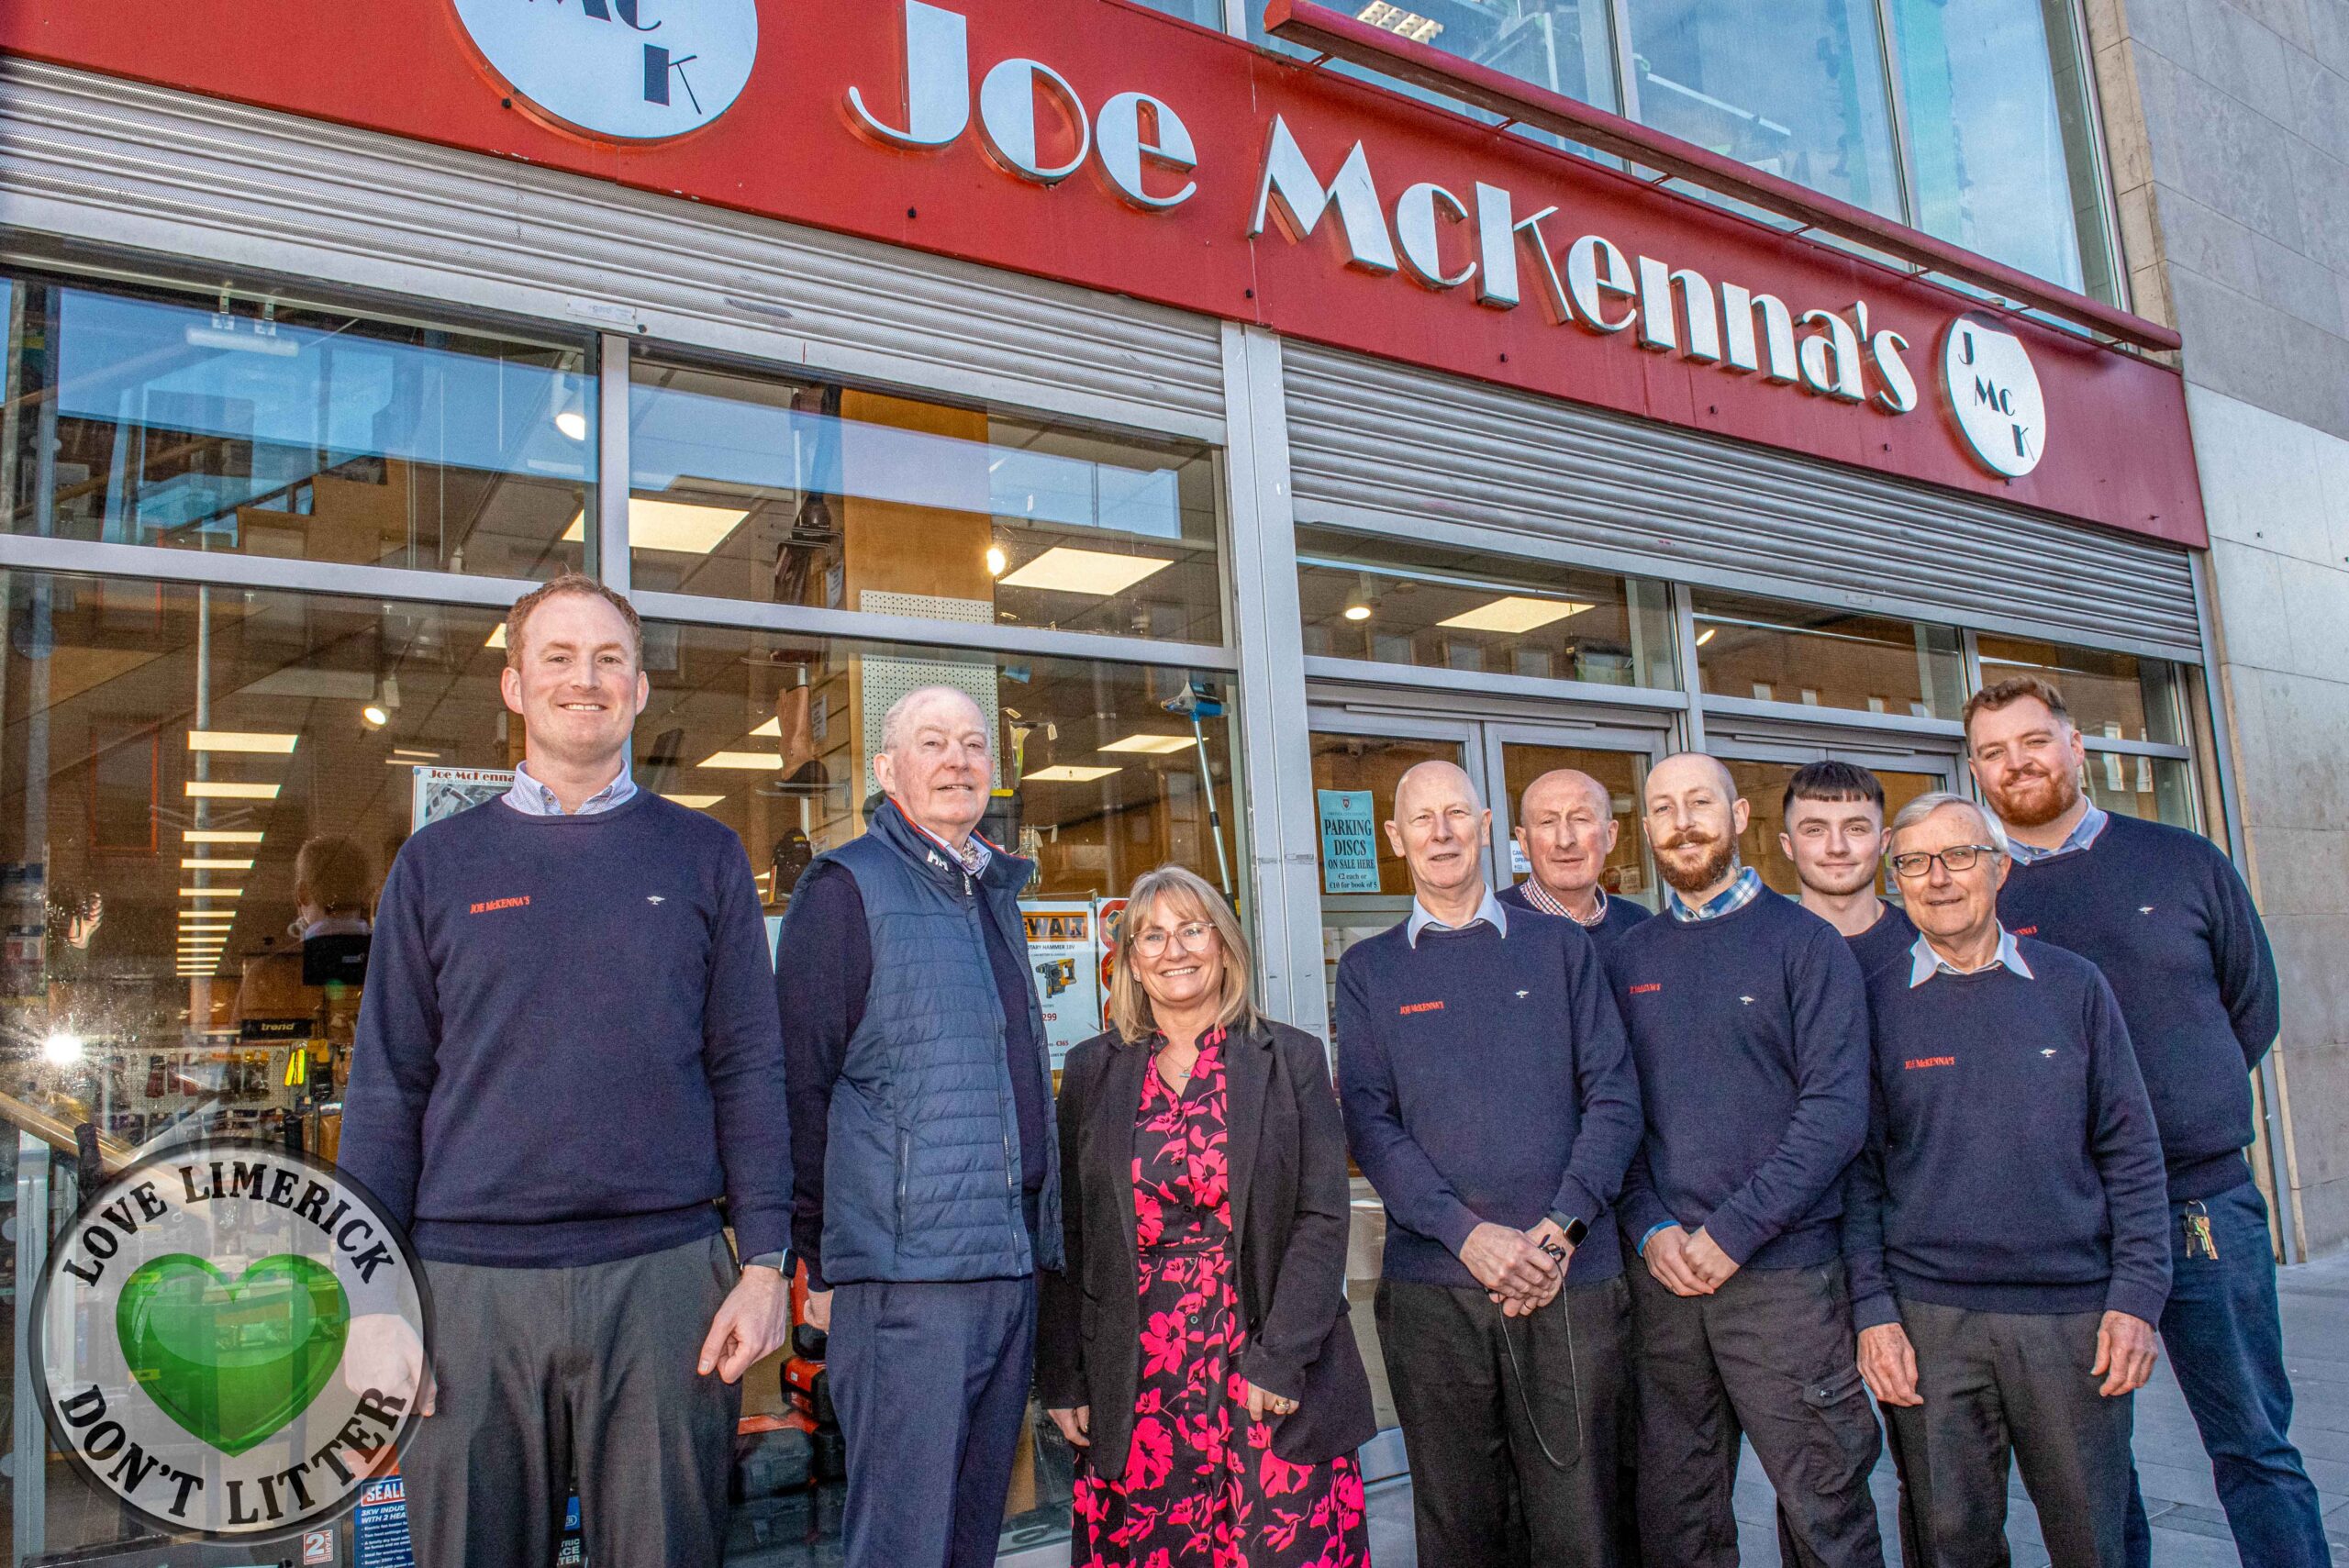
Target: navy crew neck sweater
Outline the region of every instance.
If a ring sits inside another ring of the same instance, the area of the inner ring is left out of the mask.
[[[1583,926],[1577,921],[1573,921],[1595,944],[1603,961],[1611,951],[1621,937],[1641,924],[1654,917],[1653,912],[1625,897],[1609,895],[1604,915],[1596,926]],[[1496,898],[1514,912],[1520,909],[1550,918],[1560,917],[1538,907],[1523,891],[1521,882],[1499,893]]]
[[[1339,962],[1337,1006],[1339,1085],[1352,1153],[1388,1211],[1383,1277],[1463,1288],[1478,1286],[1457,1252],[1479,1221],[1528,1229],[1548,1216],[1584,1220],[1591,1231],[1569,1263],[1569,1283],[1576,1288],[1619,1276],[1623,1262],[1604,1224],[1640,1136],[1638,1086],[1597,951],[1575,921],[1511,915],[1506,938],[1489,923],[1423,930],[1415,949],[1401,924],[1352,947]]]
[[[1897,965],[1905,981],[1918,929],[1900,907],[1880,900],[1881,914],[1874,925],[1859,936],[1847,939],[1848,944],[1865,979],[1872,980],[1880,970]]]
[[[607,813],[532,817],[493,801],[423,828],[404,844],[384,883],[345,1103],[340,1163],[391,1210],[426,1260],[520,1268],[573,1266],[642,1255],[717,1233],[721,1195],[746,1259],[786,1246],[790,1157],[778,1020],[758,895],[740,840],[722,824],[645,791]]]
[[[1619,1211],[1634,1249],[1660,1224],[1705,1229],[1733,1262],[1764,1270],[1810,1266],[1839,1253],[1843,1172],[1865,1139],[1868,1106],[1866,1001],[1860,967],[1836,929],[1777,893],[1765,889],[1742,908],[1704,921],[1650,920],[1625,937],[1609,962],[1639,1076],[1647,1129]]]
[[[2099,966],[2118,999],[2154,1110],[2174,1202],[2216,1195],[2251,1178],[2241,1151],[2253,1140],[2254,1122],[2249,1074],[2277,1039],[2280,1023],[2279,984],[2266,934],[2243,880],[2217,845],[2183,828],[2113,815],[2089,849],[2013,867],[1999,900],[2000,918],[2009,931],[2072,950]]]
[[[1987,1312],[2044,1314],[2115,1310],[2157,1323],[2170,1284],[2168,1218],[2160,1147],[2128,1032],[2106,980],[2082,957],[2024,939],[2017,943],[2032,978],[1999,966],[1967,975],[1940,973],[1912,989],[1907,966],[1880,969],[1868,986],[1874,1026],[1874,1095],[1869,1146],[1852,1169],[1844,1248],[1858,1328],[1898,1321],[1898,1297]]]

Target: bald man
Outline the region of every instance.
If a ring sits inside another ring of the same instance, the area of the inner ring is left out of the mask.
[[[1867,1476],[1879,1451],[1879,1431],[1857,1368],[1851,1304],[1840,1253],[1843,1173],[1866,1138],[1869,1108],[1869,1024],[1861,969],[1835,928],[1765,886],[1737,853],[1751,812],[1724,765],[1709,756],[1684,752],[1653,768],[1644,787],[1643,821],[1667,894],[1667,913],[1626,935],[1609,962],[1642,1089],[1646,1129],[1620,1206],[1625,1232],[1644,1265],[1631,1270],[1636,1373],[1642,1416],[1638,1507],[1646,1559],[1684,1568],[1733,1568],[1740,1557],[1731,1496],[1742,1436],[1752,1439],[1803,1562],[1827,1568],[1881,1568],[1882,1551]]]
[[[1411,1460],[1419,1562],[1423,1563],[1602,1568],[1633,1561],[1633,1520],[1621,1465],[1633,1440],[1629,1372],[1629,1294],[1608,1217],[1641,1131],[1637,1085],[1595,946],[1575,922],[1508,911],[1484,880],[1491,817],[1459,767],[1424,762],[1400,780],[1386,840],[1409,866],[1416,899],[1406,921],[1351,949],[1340,962],[1337,1010],[1341,1094],[1353,1156],[1386,1207],[1387,1234],[1375,1306],[1386,1370]]]
[[[977,835],[994,778],[991,727],[974,701],[958,689],[930,685],[907,694],[886,712],[872,772],[886,796],[860,837],[816,860],[796,886],[779,939],[775,970],[796,1167],[792,1245],[810,1272],[810,1322],[829,1330],[829,1370],[849,1454],[842,1546],[849,1568],[980,1568],[994,1562],[1032,1375],[1038,1269],[1062,1266],[1059,1171],[1046,1032],[1030,973],[1018,897],[1034,868]]]
[[[1609,897],[1600,879],[1620,836],[1611,791],[1591,775],[1574,769],[1559,769],[1540,775],[1524,790],[1514,836],[1531,868],[1530,877],[1497,895],[1505,906],[1575,920],[1606,954],[1631,928],[1651,917],[1651,912],[1626,898]]]

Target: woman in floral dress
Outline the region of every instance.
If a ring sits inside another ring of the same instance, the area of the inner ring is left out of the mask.
[[[1375,1430],[1368,1384],[1347,1316],[1344,1285],[1348,1194],[1343,1135],[1320,1041],[1254,1013],[1245,939],[1222,897],[1190,872],[1168,866],[1140,879],[1130,895],[1112,988],[1113,1029],[1071,1051],[1060,1095],[1068,1269],[1045,1280],[1038,1373],[1051,1415],[1078,1451],[1072,1562],[1083,1568],[1358,1568],[1368,1562],[1363,1485],[1353,1450]]]

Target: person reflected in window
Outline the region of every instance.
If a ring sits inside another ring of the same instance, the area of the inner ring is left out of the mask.
[[[365,851],[349,837],[321,834],[306,840],[297,853],[295,871],[295,917],[286,929],[296,946],[260,955],[246,964],[236,998],[234,1022],[250,1018],[314,1018],[325,1000],[321,987],[306,983],[303,946],[326,938],[364,939],[370,935],[374,883],[372,864]]]
[[[1130,890],[1112,984],[1112,1028],[1070,1051],[1060,1100],[1066,1268],[1044,1275],[1038,1387],[1052,1418],[1077,1451],[1072,1562],[1091,1568],[1209,1560],[1239,1568],[1348,1568],[1369,1560],[1363,1483],[1354,1451],[1377,1430],[1368,1380],[1351,1326],[1345,1290],[1349,1215],[1346,1144],[1321,1040],[1262,1017],[1252,1006],[1249,946],[1229,905],[1197,874],[1170,864],[1141,877]]]

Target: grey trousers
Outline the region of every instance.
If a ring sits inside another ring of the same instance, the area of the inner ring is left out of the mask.
[[[1735,1568],[1740,1554],[1732,1495],[1742,1437],[1750,1438],[1774,1488],[1790,1536],[1807,1568],[1883,1568],[1882,1548],[1867,1476],[1880,1451],[1880,1433],[1858,1369],[1850,1304],[1842,1261],[1802,1269],[1738,1271],[1713,1296],[1674,1296],[1635,1259],[1630,1264],[1641,1433],[1638,1482],[1642,1550],[1645,1562],[1678,1568]]]
[[[996,1562],[1015,1454],[1023,1432],[1033,1373],[1038,1286],[1033,1277],[953,1283],[858,1283],[836,1287],[827,1366],[847,1449],[848,1478],[842,1529],[847,1568],[989,1568]]]
[[[1375,1299],[1383,1355],[1411,1464],[1418,1562],[1424,1568],[1621,1568],[1638,1562],[1627,1471],[1632,1432],[1628,1288],[1620,1277],[1562,1291],[1558,1301],[1526,1318],[1507,1321],[1484,1291],[1404,1281],[1381,1281]]]
[[[1909,1459],[1908,1487],[1938,1568],[2008,1568],[2008,1484],[2010,1456],[2036,1508],[2053,1568],[2123,1568],[2125,1519],[2132,1489],[2132,1396],[2106,1399],[2090,1372],[2102,1313],[2030,1315],[1988,1313],[1903,1299],[1900,1313],[1918,1362],[1921,1407],[1887,1407],[1897,1443]]]
[[[728,1485],[741,1391],[696,1369],[698,1353],[715,1314],[738,1277],[731,1250],[722,1235],[634,1259],[564,1269],[507,1269],[426,1262],[434,1313],[436,1413],[418,1421],[402,1461],[416,1561],[421,1568],[543,1568],[555,1562],[566,1497],[575,1472],[587,1560],[598,1568],[716,1568],[723,1554],[729,1515]]]

